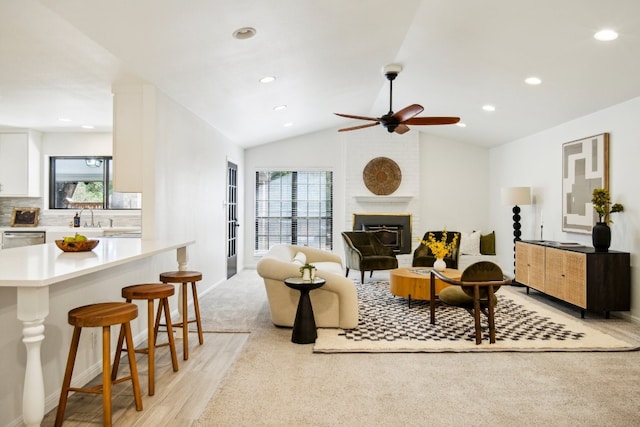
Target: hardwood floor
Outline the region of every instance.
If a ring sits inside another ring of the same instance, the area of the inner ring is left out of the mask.
[[[205,333],[203,346],[198,345],[197,339],[190,339],[189,357],[187,361],[182,360],[182,342],[177,343],[179,367],[179,372],[173,372],[168,347],[162,347],[156,350],[156,373],[155,396],[148,396],[148,360],[146,355],[138,354],[136,359],[138,368],[143,404],[143,411],[136,411],[130,382],[124,382],[113,386],[112,403],[113,426],[160,426],[182,427],[191,426],[199,417],[248,338],[249,334],[229,333]],[[102,426],[102,396],[83,393],[74,393],[69,396],[63,426]],[[44,417],[42,426],[53,426],[55,422],[56,407]],[[128,362],[125,355],[122,361],[119,375],[128,375]],[[98,376],[90,384],[100,384],[102,376]],[[147,343],[141,343],[139,347],[145,347]],[[72,383],[75,387],[81,385]]]

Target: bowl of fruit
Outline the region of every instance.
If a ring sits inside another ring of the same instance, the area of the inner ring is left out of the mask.
[[[100,240],[89,240],[86,236],[76,233],[75,236],[69,237],[65,237],[61,240],[55,240],[56,245],[64,252],[84,252],[93,250],[98,244]]]

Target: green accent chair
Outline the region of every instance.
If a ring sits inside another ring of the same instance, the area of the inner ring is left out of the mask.
[[[436,259],[436,258],[428,247],[421,243],[414,251],[412,265],[414,267],[432,267]],[[461,233],[453,231],[447,231],[447,237],[446,242],[451,243],[457,234],[457,242],[452,252],[449,256],[444,258],[447,268],[456,269],[458,268],[459,251],[460,247]],[[427,231],[422,240],[427,241],[429,233],[433,233],[434,237],[437,241],[441,240],[443,233],[442,231]]]
[[[384,245],[376,236],[376,232],[370,231],[349,231],[341,233],[343,238],[346,262],[346,273],[345,277],[348,277],[350,269],[358,270],[361,274],[361,283],[364,283],[364,277],[365,271],[370,271],[371,278],[373,271],[396,269],[398,266],[398,261],[392,248]]]
[[[447,277],[435,270],[431,270],[431,290],[434,295],[436,277],[448,284],[452,285],[440,291],[438,299],[447,305],[464,308],[475,318],[475,336],[476,344],[481,344],[482,340],[481,321],[481,313],[485,315],[488,319],[491,344],[495,343],[495,315],[494,311],[498,300],[495,294],[501,286],[511,284],[512,279],[504,275],[499,266],[491,262],[481,261],[471,265],[464,270],[459,281]],[[430,300],[431,324],[435,324],[435,297]]]

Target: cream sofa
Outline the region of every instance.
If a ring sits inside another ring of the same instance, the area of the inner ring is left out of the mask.
[[[291,277],[300,277],[299,267],[306,262],[317,267],[316,276],[325,279],[326,283],[320,288],[311,291],[310,295],[317,327],[352,329],[356,327],[358,322],[358,310],[357,293],[354,283],[345,277],[341,258],[335,254],[322,250],[301,246],[281,244],[273,247],[257,264],[257,271],[264,281],[269,304],[272,322],[277,326],[292,327],[294,323],[300,292],[284,285],[284,279]]]

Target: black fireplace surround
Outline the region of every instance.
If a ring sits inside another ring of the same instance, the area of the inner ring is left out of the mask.
[[[359,214],[357,213],[353,215],[353,231],[376,231],[378,237],[384,245],[392,248],[396,254],[411,254],[411,214]]]

